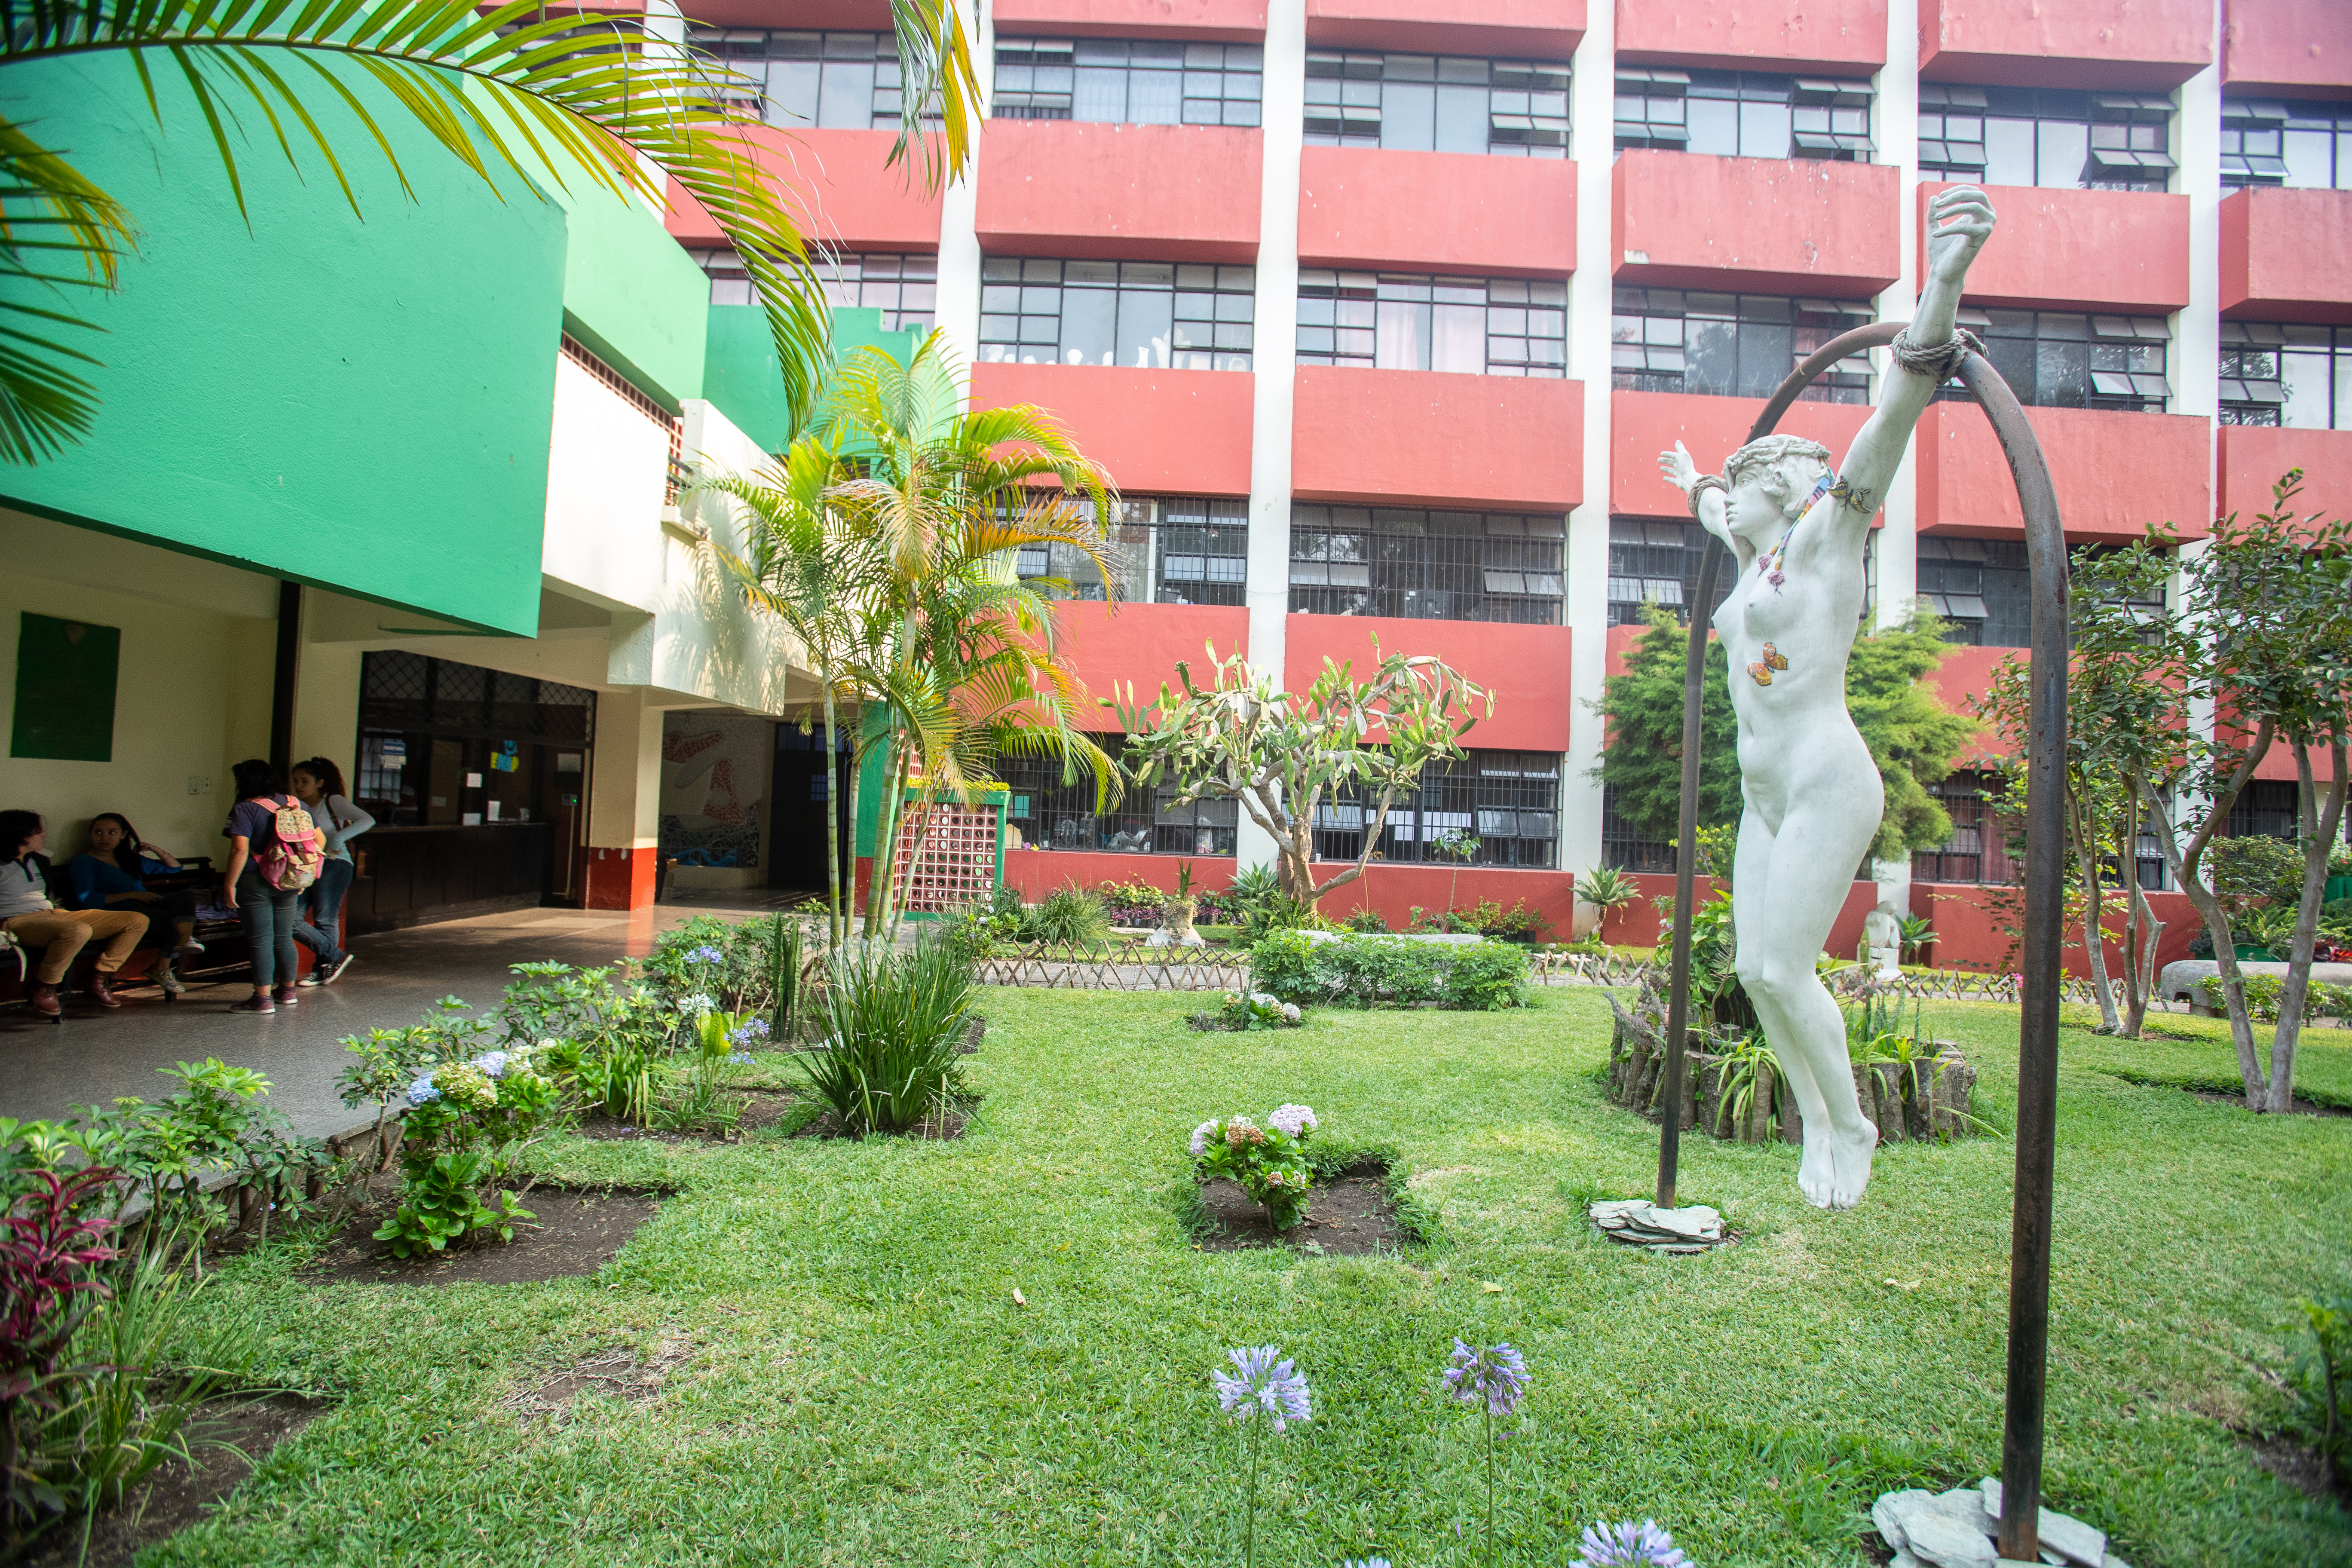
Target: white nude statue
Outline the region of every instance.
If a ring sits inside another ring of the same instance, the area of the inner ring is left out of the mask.
[[[1855,1206],[1868,1183],[1877,1132],[1857,1102],[1840,1011],[1816,974],[1816,962],[1884,816],[1881,776],[1845,706],[1845,669],[1864,604],[1864,551],[1870,521],[1898,468],[1915,424],[1963,352],[1953,331],[1965,274],[1994,227],[1995,215],[1980,190],[1958,185],[1939,193],[1929,206],[1928,277],[1913,321],[1895,347],[1878,406],[1833,474],[1825,447],[1796,437],[1769,436],[1731,454],[1722,477],[1702,477],[1681,443],[1659,459],[1664,477],[1685,492],[1696,519],[1730,549],[1740,576],[1713,620],[1729,656],[1744,808],[1737,839],[1733,892],[1738,971],[1803,1117],[1804,1145],[1798,1183],[1809,1204],[1837,1210]]]

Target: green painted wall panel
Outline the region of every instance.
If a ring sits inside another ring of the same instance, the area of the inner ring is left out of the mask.
[[[577,177],[568,177],[569,234],[562,300],[566,327],[588,347],[675,415],[682,399],[703,397],[709,280],[655,216],[635,200],[625,201]]]
[[[782,452],[793,436],[772,337],[764,310],[757,306],[715,305],[709,307],[703,395],[733,423],[769,452]],[[830,312],[836,361],[867,346],[880,346],[903,363],[911,359],[923,335],[913,331],[885,331],[880,309],[840,308]]]
[[[155,72],[171,134],[159,135],[127,61],[95,58],[0,68],[13,118],[70,146],[75,163],[128,205],[144,235],[118,294],[88,301],[107,335],[85,334],[104,405],[88,443],[37,468],[0,469],[0,500],[30,510],[491,630],[530,636],[536,627],[553,380],[563,301],[565,214],[509,174],[503,202],[367,85],[356,89],[394,142],[419,200],[410,203],[356,120],[317,83],[313,112],[338,147],[365,216],[355,217],[313,149],[292,172],[248,103],[251,137],[237,147],[250,225],[240,221],[217,155],[184,88],[164,68]]]

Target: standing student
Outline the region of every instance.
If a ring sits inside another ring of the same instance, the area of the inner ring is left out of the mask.
[[[42,945],[45,953],[27,992],[34,1007],[45,1016],[58,1017],[63,1010],[58,994],[78,952],[96,935],[110,938],[91,977],[89,994],[101,1006],[111,1008],[121,1005],[110,991],[110,977],[135,949],[149,924],[146,915],[135,911],[109,910],[68,910],[58,909],[50,897],[45,825],[39,814],[26,810],[0,810],[0,851],[9,858],[0,865],[0,926],[27,948]]]
[[[304,987],[329,984],[340,978],[353,959],[340,944],[340,909],[355,875],[355,862],[348,842],[375,826],[375,820],[348,798],[340,767],[322,756],[295,764],[288,780],[294,795],[303,803],[324,838],[324,858],[318,879],[299,896],[295,938],[314,952],[314,966],[299,984]]]
[[[151,890],[146,879],[178,868],[179,862],[167,852],[142,841],[123,814],[105,811],[92,819],[89,831],[89,849],[61,868],[77,910],[127,908],[147,915],[151,922],[140,946],[157,950],[160,955],[153,977],[167,994],[176,996],[186,989],[173,970],[178,955],[205,951],[194,936],[196,899],[193,889]]]
[[[223,902],[239,911],[250,949],[251,996],[230,1006],[232,1012],[267,1015],[295,1005],[296,954],[293,935],[299,893],[315,880],[321,856],[319,832],[302,804],[283,790],[283,781],[273,764],[257,758],[236,763],[232,770],[238,798],[223,830],[232,847],[224,876]]]

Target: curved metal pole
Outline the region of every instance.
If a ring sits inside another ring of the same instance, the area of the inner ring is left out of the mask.
[[[2031,1563],[2038,1554],[2038,1521],[2043,1453],[2062,931],[2063,921],[2063,819],[2059,772],[2064,751],[2069,635],[2066,545],[2047,461],[2012,390],[1982,355],[1969,353],[1958,376],[1977,398],[2000,443],[2019,494],[2028,549],[2031,587],[2028,779],[2018,1119],[2013,1184],[2012,1243],[1999,1550],[2005,1559]],[[1700,567],[1686,658],[1676,896],[1657,1204],[1673,1207],[1686,1065],[1686,1028],[1706,630],[1724,546],[1710,533]],[[1889,342],[1901,326],[1881,322],[1842,334],[1795,368],[1751,426],[1749,441],[1769,434],[1802,390],[1828,366],[1855,351]]]

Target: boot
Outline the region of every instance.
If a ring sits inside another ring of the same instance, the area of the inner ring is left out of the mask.
[[[37,983],[28,988],[28,998],[37,1012],[43,1016],[54,1019],[61,1017],[62,1010],[58,985]]]
[[[114,1009],[122,1006],[121,1000],[113,994],[110,984],[111,975],[102,971],[93,971],[89,981],[88,993],[91,1000],[103,1008]]]

